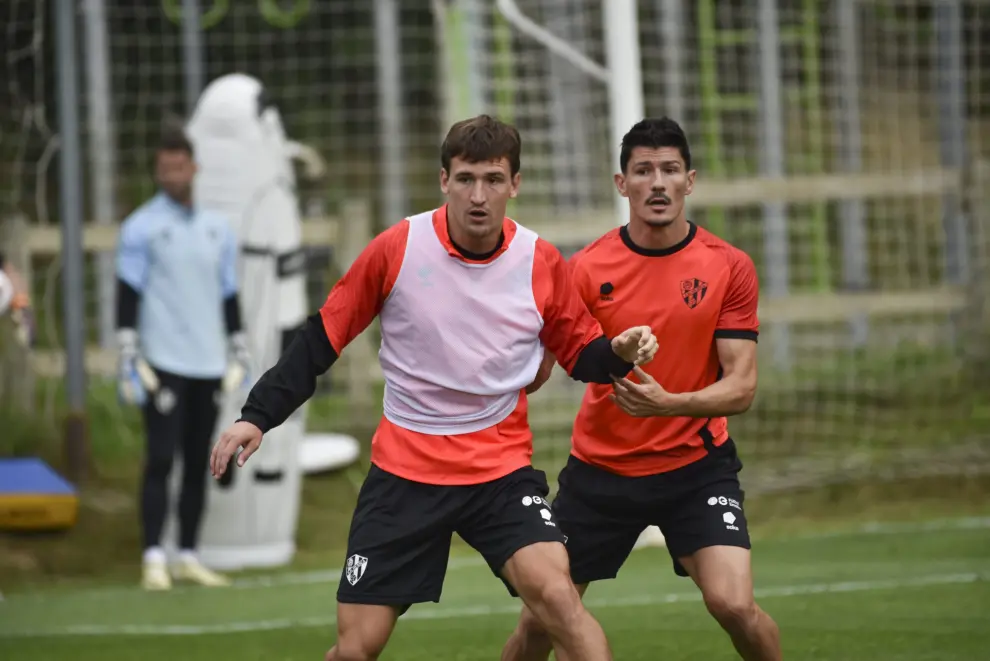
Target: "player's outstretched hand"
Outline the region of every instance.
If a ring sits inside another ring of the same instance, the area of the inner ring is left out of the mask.
[[[238,421],[222,433],[211,454],[210,461],[211,474],[218,479],[223,476],[231,459],[237,454],[237,466],[243,466],[248,459],[261,445],[263,434],[261,430],[253,424],[245,421]],[[236,453],[242,449],[241,454]]]
[[[612,339],[611,344],[613,352],[627,362],[636,365],[643,365],[652,360],[658,348],[658,341],[649,326],[636,326],[628,329]]]

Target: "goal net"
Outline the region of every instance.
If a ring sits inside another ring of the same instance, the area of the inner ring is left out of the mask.
[[[729,423],[746,465],[744,480],[749,491],[784,490],[881,474],[893,478],[932,472],[956,473],[990,466],[990,410],[987,245],[987,163],[990,153],[990,5],[982,1],[862,0],[639,0],[638,33],[646,114],[670,114],[687,130],[698,172],[698,191],[689,204],[691,218],[751,254],[761,279],[760,388],[753,408]],[[354,199],[370,203],[376,230],[440,202],[438,145],[450,121],[477,112],[492,112],[518,125],[524,139],[523,186],[511,212],[570,254],[615,224],[611,178],[619,160],[610,145],[608,89],[601,80],[533,35],[535,25],[597,65],[606,67],[602,0],[378,0],[201,1],[204,82],[237,70],[260,78],[280,108],[289,136],[317,149],[329,166],[325,179],[302,190],[308,215],[336,214]],[[153,193],[149,165],[163,114],[182,113],[188,54],[183,48],[180,0],[79,2],[80,86],[88,219],[109,208],[113,224]],[[39,0],[6,0],[0,116],[0,213],[22,212],[37,226],[57,226],[57,135],[50,4]],[[569,429],[583,390],[558,372],[531,403],[538,464],[554,476],[568,453]],[[366,432],[378,419],[348,405],[356,391],[342,369],[311,411],[315,424]],[[59,352],[58,256],[37,254],[32,277],[42,325],[42,351]],[[346,262],[338,248],[310,247],[311,305],[318,305]],[[94,253],[85,287],[91,346],[98,347],[110,304]],[[106,49],[103,63],[93,52],[94,31],[102,21]],[[101,135],[93,113],[109,112],[110,137]],[[529,29],[499,11],[509,3],[530,23]],[[96,182],[101,158],[113,165],[110,181]]]
[[[698,174],[696,193],[689,202],[690,218],[751,254],[761,279],[760,387],[753,409],[729,422],[745,463],[744,481],[750,492],[794,489],[828,483],[981,470],[988,466],[987,423],[988,381],[975,364],[985,364],[987,219],[977,181],[990,151],[988,88],[990,9],[986,3],[903,2],[654,0],[638,2],[639,36],[646,115],[676,117],[688,134]],[[601,219],[610,217],[609,184],[617,157],[608,145],[606,88],[514,24],[516,116],[537,155],[546,154],[553,166],[535,184],[550,205],[547,231],[563,249],[576,248],[595,237],[581,224],[590,210]],[[568,2],[565,19],[555,12],[565,3],[532,0],[513,3],[526,17],[594,60],[602,61],[605,2]],[[581,388],[560,374],[533,399],[532,415],[548,465],[559,466],[567,449],[567,423],[572,419]],[[554,152],[553,128],[568,117],[560,107],[580,108],[585,124],[565,134],[570,147],[595,161],[574,166]],[[571,196],[552,197],[562,184],[589,191],[574,209]],[[532,89],[546,97],[535,104],[521,91]],[[488,78],[494,88],[505,84],[505,74]]]

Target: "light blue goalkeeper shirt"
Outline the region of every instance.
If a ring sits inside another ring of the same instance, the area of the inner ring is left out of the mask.
[[[224,300],[237,293],[237,238],[225,218],[213,212],[186,208],[161,192],[131,214],[122,224],[117,251],[117,276],[141,294],[138,317],[138,330],[141,353],[152,366],[188,378],[222,378],[227,362]]]

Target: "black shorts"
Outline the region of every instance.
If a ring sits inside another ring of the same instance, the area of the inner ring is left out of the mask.
[[[337,594],[338,602],[395,606],[404,612],[412,603],[439,602],[446,572],[452,536],[456,532],[483,556],[494,573],[501,578],[512,596],[518,595],[499,573],[506,562],[519,549],[537,542],[564,542],[564,537],[553,518],[547,498],[549,487],[544,473],[531,467],[524,467],[494,481],[466,486],[437,486],[406,480],[372,465],[360,492],[350,528],[347,555]]]
[[[737,477],[742,467],[733,441],[729,439],[706,457],[690,465],[665,473],[639,477],[621,476],[583,462],[572,456],[560,474],[558,493],[552,504],[553,513],[567,539],[572,578],[576,584],[616,577],[642,531],[650,525],[657,525],[663,533],[677,575],[688,576],[678,559],[706,547],[720,545],[750,548],[750,540],[743,508],[744,495]]]

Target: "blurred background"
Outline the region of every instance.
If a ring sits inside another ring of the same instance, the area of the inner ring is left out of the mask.
[[[670,115],[686,129],[699,179],[688,217],[751,254],[761,278],[760,386],[753,409],[729,422],[745,465],[742,478],[755,524],[786,531],[815,522],[979,510],[990,485],[990,2],[975,0],[638,0],[630,17],[609,0],[200,0],[199,30],[183,33],[182,0],[80,0],[74,4],[77,95],[68,100],[79,112],[84,268],[81,280],[63,277],[59,165],[67,144],[60,139],[53,4],[44,0],[4,0],[0,14],[0,216],[7,255],[30,277],[40,336],[31,354],[7,348],[0,361],[0,455],[38,455],[65,469],[65,296],[84,301],[86,457],[79,524],[70,539],[0,538],[0,583],[101,576],[133,572],[139,559],[134,504],[143,443],[136,414],[118,407],[114,391],[112,251],[118,222],[154,192],[149,168],[163,117],[186,114],[200,87],[224,73],[245,72],[261,80],[278,106],[289,136],[319,151],[329,168],[322,180],[300,183],[311,307],[315,309],[368,238],[406,215],[439,205],[439,145],[450,122],[485,111],[517,125],[523,137],[523,188],[510,213],[570,254],[620,222],[610,176],[619,167],[615,137],[643,115]],[[381,411],[375,328],[368,329],[324,380],[309,412],[309,429],[352,434],[366,448]],[[345,472],[306,480],[299,535],[300,563],[333,564],[345,540],[349,514],[366,462]],[[531,401],[536,463],[554,479],[568,454],[569,431],[583,388],[558,374]]]

